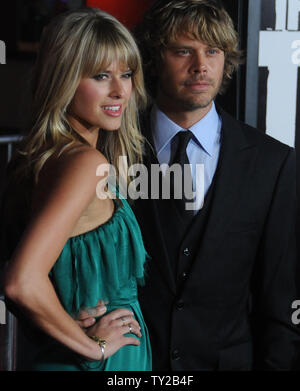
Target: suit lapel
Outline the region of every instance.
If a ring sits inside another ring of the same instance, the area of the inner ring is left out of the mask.
[[[234,212],[237,208],[242,195],[245,191],[247,186],[247,179],[255,164],[257,153],[257,146],[247,139],[246,135],[242,127],[226,113],[219,109],[222,119],[222,140],[220,158],[216,175],[215,189],[211,206],[210,214],[207,225],[205,229],[202,243],[199,250],[198,255],[207,250],[217,248],[225,233],[228,229],[234,216]]]

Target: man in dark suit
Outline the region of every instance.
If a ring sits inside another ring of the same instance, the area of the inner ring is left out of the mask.
[[[234,70],[239,64],[238,38],[229,15],[217,2],[206,0],[158,0],[146,14],[138,35],[142,37],[141,48],[148,56],[145,66],[145,74],[155,102],[142,119],[142,129],[148,141],[145,162],[150,170],[152,164],[191,163],[193,188],[198,199],[204,194],[204,203],[191,210],[186,209],[188,202],[183,203],[175,199],[139,199],[134,206],[141,227],[146,247],[151,257],[145,286],[139,292],[144,316],[150,332],[153,354],[153,368],[157,370],[248,370],[259,369],[288,370],[296,368],[300,347],[300,333],[292,322],[292,302],[299,297],[299,276],[295,274],[297,260],[295,229],[296,207],[295,159],[294,150],[259,131],[235,120],[214,103],[215,96],[223,91]],[[198,186],[195,164],[204,164],[204,186]]]

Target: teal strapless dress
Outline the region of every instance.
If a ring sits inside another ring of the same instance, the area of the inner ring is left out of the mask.
[[[32,366],[32,370],[72,370],[115,371],[147,371],[152,369],[152,356],[148,331],[143,318],[137,296],[137,283],[143,284],[144,278],[144,266],[147,256],[138,224],[134,215],[126,200],[122,199],[114,200],[115,206],[115,213],[109,221],[95,229],[83,234],[70,238],[65,245],[58,259],[49,275],[58,296],[65,310],[74,318],[86,307],[95,307],[100,299],[108,302],[106,314],[117,308],[126,308],[132,311],[141,328],[140,346],[128,345],[124,346],[103,362],[84,361],[81,357],[49,337],[40,345]],[[133,334],[124,335],[138,337]]]

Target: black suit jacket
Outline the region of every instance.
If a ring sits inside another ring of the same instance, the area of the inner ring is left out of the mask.
[[[138,200],[134,207],[143,235],[146,247],[151,257],[148,266],[146,284],[140,291],[140,300],[144,316],[150,332],[153,354],[153,368],[157,370],[212,370],[293,369],[297,368],[300,346],[300,332],[292,322],[292,302],[299,297],[299,276],[295,273],[297,260],[295,227],[296,213],[296,182],[294,150],[257,130],[235,120],[219,108],[222,121],[222,152],[218,168],[210,214],[191,266],[183,279],[177,279],[172,270],[170,258],[162,230],[163,225],[177,224],[174,219],[163,210],[161,200]],[[147,145],[145,163],[149,168],[152,163],[158,163],[153,148]],[[149,118],[145,114],[142,124],[147,140],[153,145]],[[178,262],[184,262],[182,255],[193,226],[192,225],[178,251]]]

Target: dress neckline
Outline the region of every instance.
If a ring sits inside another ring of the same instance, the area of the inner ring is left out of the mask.
[[[115,198],[117,199],[112,199],[114,203],[114,211],[111,217],[105,222],[85,232],[69,237],[68,241],[74,239],[82,237],[86,237],[85,236],[98,230],[111,223],[114,219],[120,212],[123,207],[123,203],[121,199],[119,198]]]

